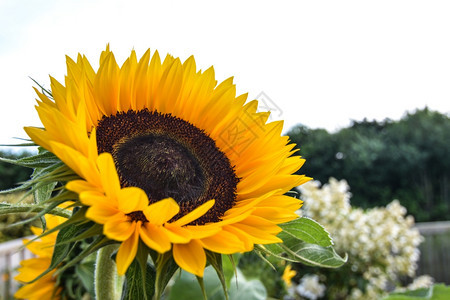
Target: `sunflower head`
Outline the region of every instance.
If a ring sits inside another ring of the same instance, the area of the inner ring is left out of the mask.
[[[282,230],[278,225],[299,217],[294,213],[301,205],[302,201],[285,195],[290,189],[311,179],[295,173],[304,162],[286,136],[281,136],[282,121],[267,123],[269,112],[257,112],[258,101],[247,101],[247,95],[237,96],[232,77],[217,85],[213,67],[198,72],[193,56],[183,62],[169,55],[162,61],[157,51],[151,56],[149,50],[138,60],[134,50],[122,66],[118,65],[109,47],[100,55],[100,66],[96,72],[86,58],[80,54],[75,61],[67,57],[67,74],[64,85],[51,77],[51,93],[42,93],[36,90],[39,99],[37,109],[44,128],[25,127],[26,131],[33,141],[55,155],[79,177],[66,183],[66,188],[76,193],[84,216],[110,241],[120,244],[116,259],[119,274],[124,274],[142,246],[165,257],[169,255],[178,266],[200,277],[211,254],[228,254],[251,251],[256,244],[269,244],[283,242],[277,235]]]

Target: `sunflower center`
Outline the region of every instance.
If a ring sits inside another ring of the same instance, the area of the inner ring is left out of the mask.
[[[219,221],[225,212],[234,205],[236,198],[236,187],[239,180],[236,176],[234,170],[225,154],[219,150],[214,141],[207,134],[190,123],[169,114],[163,114],[146,109],[139,111],[120,112],[115,115],[105,116],[100,120],[97,129],[97,144],[99,153],[108,152],[112,154],[122,187],[136,186],[146,191],[150,204],[169,197],[174,199],[180,205],[180,213],[173,218],[178,219],[209,200],[215,199],[215,204],[207,213],[191,224],[202,224]],[[140,216],[134,215],[129,218],[139,220]]]
[[[150,132],[143,135],[127,138],[117,144],[113,151],[113,156],[115,160],[123,182],[127,186],[136,186],[141,188],[149,194],[153,200],[158,200],[170,197],[174,198],[179,203],[199,198],[205,190],[205,179],[200,164],[196,158],[189,150],[175,139],[163,134],[158,134]]]
[[[127,214],[127,215],[130,221],[137,222],[137,221],[141,221],[143,223],[149,222],[142,211],[135,211],[133,212]]]

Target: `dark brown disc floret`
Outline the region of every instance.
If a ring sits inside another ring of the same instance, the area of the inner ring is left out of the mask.
[[[97,137],[98,153],[108,152],[112,154],[122,187],[139,187],[145,191],[151,204],[171,196],[180,206],[180,212],[175,216],[174,220],[185,215],[208,200],[215,199],[215,205],[203,216],[190,224],[204,224],[210,222],[218,222],[226,211],[234,206],[236,198],[236,187],[239,181],[229,160],[226,156],[216,145],[215,141],[202,130],[188,122],[174,116],[144,109],[139,111],[120,112],[115,115],[105,116],[99,121],[97,128]],[[132,215],[132,219],[141,219],[137,216]]]

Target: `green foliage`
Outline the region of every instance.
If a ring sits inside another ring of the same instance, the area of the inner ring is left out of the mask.
[[[20,200],[22,204],[29,204],[33,202],[33,197],[27,196],[23,193],[15,193],[11,194],[5,195],[0,195],[0,203],[3,203],[0,206],[0,243],[10,240],[32,235],[30,224],[25,224],[14,226],[11,225],[29,220],[30,214],[26,212],[19,213],[9,214],[2,213],[2,208],[5,208],[8,204],[12,205],[17,204]],[[38,226],[40,222],[32,222],[31,225]]]
[[[299,218],[295,220],[281,225],[283,231],[277,236],[284,242],[279,244],[259,245],[256,249],[263,253],[280,259],[304,264],[309,266],[313,266],[325,268],[340,268],[347,260],[347,255],[343,258],[338,255],[333,248],[331,239],[327,231],[318,223],[308,218]]]
[[[247,279],[238,268],[235,276],[231,281],[232,283],[229,290],[229,300],[236,300],[244,299],[248,300],[263,300],[267,299],[267,293],[263,284],[258,279]],[[195,276],[186,272],[182,271],[179,277],[177,277],[175,283],[170,289],[168,300],[183,299],[203,299],[203,295],[201,289],[197,283]],[[220,281],[213,267],[208,267],[205,269],[204,280],[204,284],[206,292],[206,296],[208,300],[224,300],[226,299],[222,290]]]
[[[327,182],[330,177],[347,180],[352,188],[353,197],[352,201],[353,205],[365,208],[385,205],[393,199],[398,199],[418,221],[429,221],[446,220],[450,212],[450,164],[448,146],[450,142],[450,118],[446,115],[426,109],[406,114],[400,121],[386,120],[382,122],[372,121],[353,122],[350,127],[342,129],[335,133],[330,133],[322,129],[310,129],[301,125],[291,130],[288,134],[293,142],[302,150],[301,155],[306,158],[306,164],[300,171],[322,182]]]
[[[418,300],[422,299],[423,300],[427,299],[434,300],[445,300],[450,299],[450,287],[443,284],[436,284],[428,288],[423,288],[412,291],[400,292],[393,293],[382,299],[385,300]]]
[[[16,165],[9,163],[6,161],[0,160],[0,190],[4,190],[14,188],[17,184],[17,183],[25,181],[29,179],[32,172],[32,170],[28,168],[21,166]],[[0,151],[0,157],[6,159],[18,159],[32,155],[28,152],[24,152],[16,153],[5,151]]]

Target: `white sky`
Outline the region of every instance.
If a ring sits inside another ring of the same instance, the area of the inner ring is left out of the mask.
[[[39,126],[40,122],[34,109],[35,97],[29,76],[49,88],[49,74],[62,81],[65,72],[65,54],[75,59],[78,52],[85,54],[94,65],[98,66],[99,55],[109,41],[118,62],[122,63],[134,47],[140,57],[147,48],[158,49],[161,55],[168,53],[185,59],[194,53],[199,68],[205,69],[214,64],[217,79],[221,81],[234,75],[239,93],[249,92],[250,98],[255,98],[262,92],[272,100],[276,119],[285,119],[285,133],[295,124],[302,123],[313,128],[319,127],[334,130],[350,125],[350,119],[361,120],[365,117],[380,120],[387,118],[398,119],[406,112],[427,106],[444,113],[450,113],[450,1],[361,1],[191,1],[160,1],[70,0],[66,1],[46,0],[0,0],[0,144],[17,142],[10,137],[26,137],[22,126]]]

